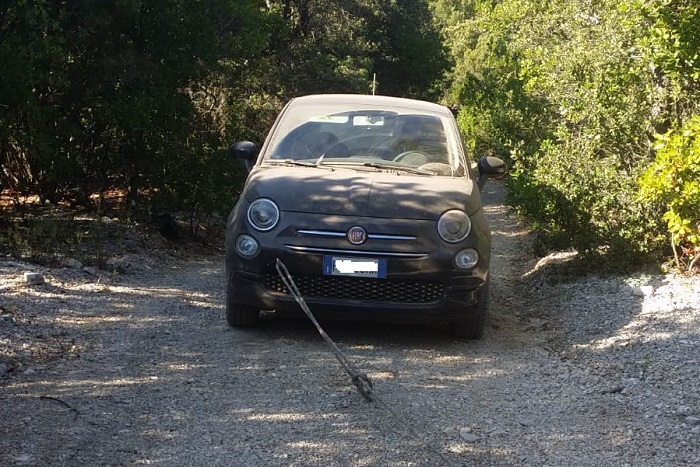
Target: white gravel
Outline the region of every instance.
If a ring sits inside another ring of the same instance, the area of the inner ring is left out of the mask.
[[[502,205],[503,185],[497,182],[486,186],[487,212],[494,234],[492,315],[483,341],[458,342],[442,327],[328,323],[325,328],[356,366],[369,374],[381,403],[367,403],[356,391],[312,326],[305,321],[269,316],[254,330],[230,330],[223,314],[223,257],[207,257],[194,261],[160,259],[120,274],[78,269],[47,269],[7,259],[0,262],[0,465],[6,466],[249,466],[667,466],[700,465],[700,279],[671,276],[588,277],[575,280],[559,275],[556,265],[572,255],[563,253],[538,261],[530,256],[528,235]],[[42,273],[45,284],[26,285],[25,272]]]

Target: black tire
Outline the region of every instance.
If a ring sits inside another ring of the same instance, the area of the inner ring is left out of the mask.
[[[231,283],[229,279],[227,284],[226,295],[226,316],[228,324],[232,327],[248,327],[256,325],[259,319],[260,310],[256,308],[235,303],[231,301]]]
[[[453,335],[458,338],[471,339],[476,340],[482,338],[484,330],[486,318],[486,314],[478,314],[466,320],[452,323],[450,329]]]
[[[455,337],[461,338],[472,339],[476,340],[482,338],[484,331],[488,313],[489,291],[489,281],[482,287],[483,293],[480,300],[477,304],[470,308],[469,313],[469,318],[459,321],[451,323],[450,330]]]

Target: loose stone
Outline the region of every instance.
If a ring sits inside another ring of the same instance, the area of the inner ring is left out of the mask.
[[[45,279],[43,275],[39,273],[27,272],[25,274],[24,272],[24,277],[27,284],[28,285],[41,285],[45,283]]]

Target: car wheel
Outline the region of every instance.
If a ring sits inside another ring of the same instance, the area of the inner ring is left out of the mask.
[[[451,327],[451,331],[455,337],[470,339],[480,339],[483,335],[486,318],[485,314],[478,314],[467,320],[452,323]]]
[[[488,312],[488,303],[489,299],[488,286],[488,282],[482,287],[483,293],[480,300],[477,304],[470,308],[468,312],[469,318],[464,320],[451,323],[451,331],[456,337],[470,339],[480,339],[483,335]]]
[[[254,326],[258,322],[260,311],[256,308],[235,303],[231,301],[231,286],[229,281],[226,292],[226,315],[228,324],[232,327],[245,327]]]

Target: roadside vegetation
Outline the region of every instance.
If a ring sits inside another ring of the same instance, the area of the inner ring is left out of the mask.
[[[213,0],[38,2],[5,1],[0,11],[0,58],[5,70],[0,85],[0,185],[0,251],[23,255],[49,254],[53,243],[79,244],[85,238],[102,238],[103,219],[157,223],[163,229],[177,212],[191,235],[203,238],[228,213],[246,175],[241,163],[230,159],[225,148],[242,138],[261,143],[282,105],[294,95],[327,92],[378,93],[439,101],[455,109],[472,157],[491,153],[510,162],[509,203],[530,220],[537,233],[538,253],[573,247],[586,258],[616,266],[672,260],[682,272],[700,267],[700,6],[681,0],[554,0],[546,3],[533,0],[394,0]],[[67,207],[95,220],[93,229],[67,233],[51,227],[67,223],[36,221],[51,207]],[[31,241],[37,230],[46,241]]]
[[[492,153],[510,161],[509,203],[534,223],[539,253],[571,247],[600,266],[627,266],[650,261],[659,263],[672,256],[681,272],[697,269],[700,252],[700,151],[699,141],[700,89],[700,4],[678,0],[556,0],[545,2],[530,0],[475,1],[435,0],[432,5],[455,64],[444,99],[459,108],[459,119],[468,145],[475,154]]]

